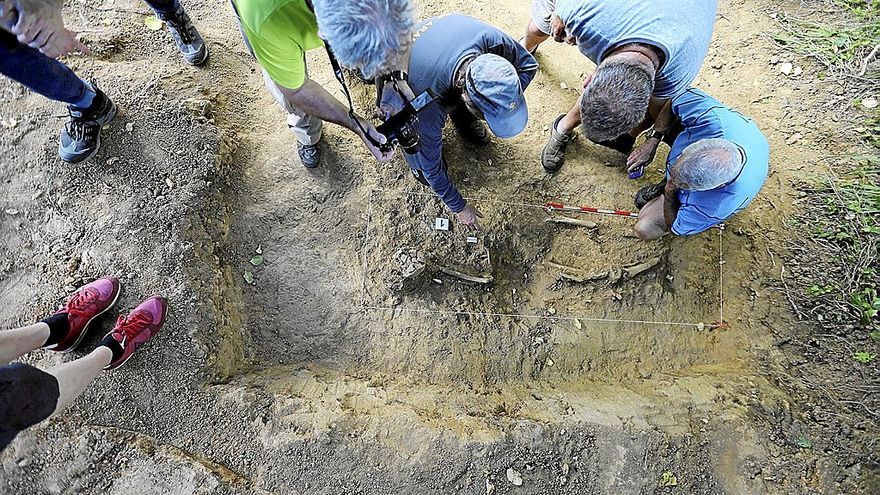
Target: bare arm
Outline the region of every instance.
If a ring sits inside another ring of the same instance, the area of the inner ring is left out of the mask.
[[[577,42],[575,37],[568,33],[561,18],[554,12],[551,18],[551,31],[550,36],[557,42],[562,43],[564,42],[570,45],[575,45]]]
[[[672,112],[671,105],[671,99],[658,99],[652,97],[649,105],[649,109],[657,109],[653,127],[656,130],[665,134],[671,129],[675,117]]]
[[[61,10],[62,6],[62,0],[0,0],[0,28],[16,35],[18,41],[38,50],[49,57],[54,58],[79,50],[85,53],[89,53],[88,48],[76,39],[76,33],[68,30],[64,27]]]
[[[653,160],[660,143],[661,139],[657,137],[649,137],[634,151],[629,156],[627,160],[627,171],[632,173],[649,165]],[[670,99],[658,99],[652,98],[649,107],[649,114],[656,115],[654,122],[653,129],[658,132],[664,134],[668,133],[671,128],[675,118],[672,112]]]
[[[297,108],[310,115],[346,128],[358,135],[364,142],[371,153],[381,162],[387,162],[393,157],[393,151],[385,152],[381,151],[369,141],[359,127],[349,115],[349,110],[321,86],[312,80],[307,78],[302,86],[296,89],[292,89],[279,85],[280,90]],[[378,133],[373,125],[360,117],[355,116],[360,122],[363,127],[373,138],[382,143],[386,141],[385,137]]]

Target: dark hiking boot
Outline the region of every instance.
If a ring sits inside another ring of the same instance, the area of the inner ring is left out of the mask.
[[[314,169],[320,165],[322,155],[319,144],[305,145],[298,143],[298,154],[304,167],[310,169]]]
[[[634,197],[634,201],[636,208],[640,210],[642,208],[650,201],[662,195],[666,186],[666,181],[642,187],[636,193]]]
[[[450,113],[450,118],[456,130],[461,137],[472,144],[480,146],[487,146],[490,142],[489,135],[485,125],[467,109],[466,105],[460,104],[453,109]]]
[[[208,57],[208,51],[203,39],[182,6],[178,5],[177,9],[170,14],[158,14],[157,17],[166,22],[170,33],[183,57],[187,63],[197,66],[204,64]]]
[[[619,152],[625,155],[629,155],[632,151],[636,142],[636,138],[628,134],[624,134],[614,139],[595,143]]]
[[[97,152],[100,147],[100,134],[102,127],[113,119],[117,112],[116,106],[96,84],[90,83],[96,94],[92,104],[87,110],[68,105],[69,119],[61,131],[59,143],[59,155],[63,161],[73,164],[83,162]]]
[[[574,137],[573,133],[563,134],[557,130],[557,125],[565,115],[561,115],[551,123],[550,138],[543,150],[541,156],[541,163],[546,173],[555,173],[559,171],[564,163],[566,149],[568,145]]]

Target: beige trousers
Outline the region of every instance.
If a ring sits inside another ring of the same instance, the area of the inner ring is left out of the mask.
[[[317,144],[320,140],[322,135],[323,121],[300,110],[284,95],[278,86],[271,78],[264,68],[262,71],[267,89],[281,107],[288,113],[287,120],[287,125],[299,143],[305,145],[312,145]]]

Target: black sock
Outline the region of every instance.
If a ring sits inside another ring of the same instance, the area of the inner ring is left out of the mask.
[[[124,350],[121,344],[117,341],[108,333],[102,340],[98,346],[104,346],[108,348],[112,351],[113,356],[111,362],[114,362],[121,358]]]
[[[43,346],[44,347],[54,346],[63,340],[69,334],[69,322],[66,314],[62,313],[53,315],[41,321],[47,324],[51,333]]]

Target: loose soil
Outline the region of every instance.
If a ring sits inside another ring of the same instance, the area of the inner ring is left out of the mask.
[[[870,430],[817,437],[805,412],[823,402],[785,386],[792,359],[777,347],[780,337],[801,331],[779,290],[785,240],[792,235],[786,221],[796,210],[790,183],[813,170],[815,147],[844,147],[826,129],[788,145],[793,128],[822,121],[811,110],[808,77],[784,77],[767,60],[780,55],[765,36],[776,28],[768,13],[793,6],[756,0],[722,0],[713,43],[697,85],[757,120],[774,148],[770,177],[760,197],[721,231],[645,244],[632,238],[629,219],[587,216],[596,228],[547,223],[548,212],[528,206],[550,201],[629,209],[634,191],[662,175],[660,159],[641,181],[626,180],[620,156],[578,139],[561,174],[546,176],[537,160],[551,121],[569,107],[591,65],[572,47],[547,43],[539,49],[540,74],[526,92],[532,117],[524,135],[475,150],[449,130],[445,144],[452,177],[485,215],[485,230],[470,244],[464,229],[434,230],[435,217],[452,218],[410,175],[400,156],[391,165],[375,165],[352,135],[328,125],[323,166],[312,172],[299,165],[293,139],[241,42],[226,1],[198,0],[185,4],[213,51],[206,68],[188,68],[178,58],[166,32],[152,32],[142,24],[147,7],[132,0],[69,6],[65,14],[98,54],[69,62],[81,74],[95,77],[121,108],[120,116],[105,130],[102,151],[87,164],[63,165],[55,153],[62,108],[6,80],[0,81],[1,133],[0,327],[30,323],[48,312],[77,284],[108,273],[123,279],[122,309],[155,292],[172,300],[169,324],[122,370],[103,375],[69,411],[20,435],[0,457],[2,493],[340,494],[428,493],[637,493],[738,494],[869,493],[870,455],[837,457],[837,441],[858,452]],[[528,2],[421,2],[423,16],[458,10],[485,19],[517,37],[529,19]],[[309,53],[311,77],[338,94],[323,53]],[[71,358],[35,351],[24,361],[46,367]],[[358,86],[357,99],[364,113],[372,96]],[[450,270],[492,282],[471,282],[449,274]],[[715,329],[723,293],[725,327]],[[650,259],[651,267],[635,274],[627,270]],[[248,261],[259,251],[265,261],[255,267]]]

